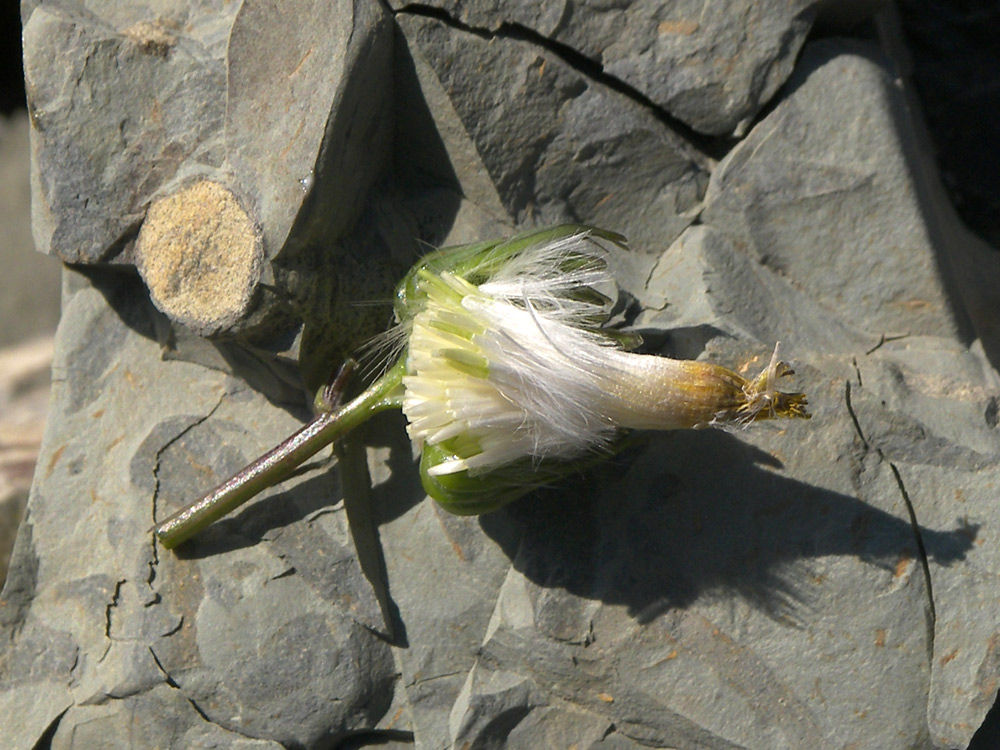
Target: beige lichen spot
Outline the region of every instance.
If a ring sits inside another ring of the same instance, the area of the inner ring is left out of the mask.
[[[658,25],[658,33],[661,35],[679,35],[690,36],[699,30],[700,26],[698,22],[694,21],[681,19],[682,20],[669,20],[661,21]]]
[[[168,29],[169,23],[161,19],[155,22],[147,21],[140,21],[121,31],[122,35],[129,39],[139,47],[142,52],[162,57],[166,57],[169,52],[177,43],[177,37]]]
[[[154,304],[170,317],[204,335],[215,333],[236,323],[247,311],[253,290],[259,278],[262,260],[262,243],[254,221],[230,190],[214,181],[201,180],[153,203],[141,228],[136,245],[136,264],[150,291]]]

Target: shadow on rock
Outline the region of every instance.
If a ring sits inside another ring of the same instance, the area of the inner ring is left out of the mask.
[[[624,456],[599,470],[607,476],[594,481],[540,492],[497,513],[481,517],[482,528],[501,545],[519,571],[538,586],[562,588],[575,595],[612,604],[624,604],[639,622],[648,622],[669,609],[687,607],[703,596],[739,596],[771,616],[796,624],[796,612],[818,596],[817,580],[807,561],[830,556],[854,556],[888,571],[909,560],[921,560],[920,545],[909,520],[888,514],[853,497],[786,478],[766,468],[781,466],[773,457],[721,431],[707,430],[660,435],[637,455]],[[972,546],[979,527],[965,525],[951,532],[919,528],[919,539],[932,563],[947,564],[963,559]]]
[[[907,517],[891,515],[854,497],[793,480],[774,471],[782,466],[774,457],[720,430],[662,433],[579,478],[534,493],[500,511],[479,517],[479,524],[529,580],[542,587],[563,589],[576,596],[624,606],[640,622],[649,622],[667,610],[686,607],[705,597],[739,597],[771,616],[794,625],[822,594],[822,578],[809,563],[826,557],[855,557],[893,574],[905,566],[921,576],[921,543],[931,564],[946,565],[963,559],[974,543],[979,527],[959,524],[955,530],[914,529]],[[333,597],[340,588],[329,557],[314,565],[315,549],[330,550],[330,537],[311,521],[324,512],[342,512],[336,465],[295,487],[250,504],[233,517],[217,523],[178,552],[183,557],[202,558],[254,545],[267,537],[283,559]],[[373,500],[379,524],[398,518],[425,499],[399,415],[375,420],[367,437],[388,448],[387,478],[374,489]],[[337,560],[344,564],[354,551],[347,546]],[[885,464],[886,482],[892,481],[890,465]]]

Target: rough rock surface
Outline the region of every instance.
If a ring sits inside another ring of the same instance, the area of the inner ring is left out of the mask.
[[[321,269],[357,283],[313,278],[311,290],[339,291],[327,309],[332,320],[391,274],[365,264],[412,250],[415,242],[469,241],[511,228],[571,220],[597,223],[630,235],[634,248],[616,259],[620,283],[634,300],[625,315],[654,351],[757,369],[778,339],[812,405],[814,419],[730,433],[709,430],[653,435],[603,467],[481,518],[452,518],[423,496],[400,416],[382,415],[364,434],[385,577],[372,586],[370,565],[357,556],[340,491],[349,476],[323,458],[175,553],[156,547],[147,528],[294,429],[305,417],[300,390],[280,337],[209,346],[176,327],[154,307],[139,278],[102,268],[68,271],[56,356],[51,420],[1,605],[0,706],[5,747],[28,750],[44,738],[53,747],[357,747],[384,742],[421,747],[966,748],[996,697],[1000,676],[995,488],[1000,480],[1000,343],[987,311],[1000,283],[998,262],[971,244],[942,198],[897,70],[872,41],[808,41],[779,97],[735,144],[675,133],[652,101],[598,79],[535,37],[493,34],[422,13],[397,12],[394,25],[391,129],[366,129],[382,171],[315,171],[311,216],[329,205],[338,252]],[[74,231],[91,260],[126,254],[149,201],[67,154],[36,149],[36,175],[60,185],[35,221],[41,245]],[[52,197],[72,179],[133,206],[130,230],[98,231]],[[199,6],[188,26],[163,26],[179,47],[258,9],[248,1],[237,11]],[[370,80],[362,53],[323,89],[300,93],[350,131],[333,89]],[[93,14],[27,4],[27,24],[56,24],[67,40],[94,32]],[[258,215],[263,238],[296,235],[284,202]],[[46,71],[47,36],[26,33],[29,81]],[[83,114],[56,107],[62,118],[36,137],[64,143]],[[94,143],[153,180],[141,150],[127,157],[94,134]],[[181,89],[177,69],[156,79],[165,109]],[[224,161],[277,159],[242,140]],[[321,153],[332,129],[314,126],[304,152]],[[306,266],[276,259],[276,276],[297,277]],[[218,89],[211,102],[186,89],[187,106],[217,107]],[[142,26],[141,36],[157,56],[161,38]],[[69,46],[70,68],[91,75]],[[257,190],[282,167],[269,161]],[[273,81],[264,99],[284,104]],[[235,52],[218,47],[210,68]],[[121,50],[129,34],[102,43]]]
[[[299,4],[294,21],[281,6],[262,2],[191,4],[178,0],[149,9],[128,6],[26,2],[24,9],[25,68],[33,126],[33,212],[38,249],[72,263],[116,262],[136,265],[142,274],[165,265],[183,265],[186,282],[173,287],[152,276],[157,304],[175,320],[202,334],[225,333],[244,327],[274,327],[288,301],[274,299],[275,276],[286,297],[304,296],[296,281],[261,263],[257,251],[248,271],[230,274],[257,295],[229,293],[234,280],[218,278],[218,256],[231,241],[233,256],[244,254],[244,235],[259,228],[265,258],[312,264],[358,221],[368,190],[383,172],[389,149],[392,30],[390,19],[380,4],[363,0],[319,1]],[[232,222],[227,206],[235,203],[248,213],[236,234],[188,245],[180,263],[172,239],[187,229],[190,212],[159,213],[162,226],[136,248],[135,237],[149,210],[207,180],[232,194],[229,202],[205,201],[197,221],[207,224]],[[190,303],[188,289],[223,285],[209,311]]]
[[[611,77],[631,88],[674,117],[699,132],[716,135],[743,130],[789,76],[797,54],[810,29],[818,0],[771,3],[735,0],[709,5],[698,0],[664,3],[654,0],[608,3],[567,0],[557,3],[538,3],[525,0],[500,4],[454,0],[434,0],[419,6],[440,11],[467,27],[489,33],[547,39],[596,64]],[[394,0],[393,7],[404,8],[412,4]]]

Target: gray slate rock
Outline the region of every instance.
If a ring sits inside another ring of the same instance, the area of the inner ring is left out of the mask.
[[[24,713],[26,695],[35,695],[35,708],[5,747],[32,747],[48,724],[58,723],[55,738],[90,720],[96,705],[113,725],[166,687],[182,700],[164,703],[162,718],[188,733],[188,725],[247,736],[308,748],[374,725],[391,703],[395,669],[390,648],[371,633],[383,627],[377,603],[358,566],[342,512],[329,508],[338,495],[337,479],[320,465],[276,491],[293,493],[294,501],[269,504],[271,512],[238,515],[179,556],[162,554],[150,541],[148,530],[153,521],[242,466],[260,446],[295,428],[303,418],[301,409],[273,403],[222,372],[183,362],[164,362],[152,336],[154,311],[136,280],[112,278],[98,289],[75,274],[65,300],[56,361],[53,409],[59,429],[46,433],[32,498],[4,595],[9,626],[18,629],[17,647],[6,651],[0,673],[7,716]],[[157,734],[141,741],[161,747]]]
[[[356,558],[340,495],[338,469],[320,460],[174,554],[155,547],[147,528],[293,430],[306,416],[289,389],[245,356],[239,366],[263,391],[226,372],[226,348],[201,364],[164,358],[155,337],[164,324],[135,279],[69,272],[57,350],[54,408],[1,608],[0,713],[16,717],[5,746],[30,749],[45,734],[60,748],[97,726],[110,733],[137,714],[144,723],[135,743],[196,741],[326,749],[355,732],[381,731],[422,748],[476,747],[715,748],[965,747],[997,695],[998,665],[993,489],[1000,480],[999,379],[980,315],[965,316],[962,273],[953,276],[946,249],[962,237],[949,231],[927,175],[913,160],[918,142],[892,68],[868,48],[838,41],[810,44],[781,101],[717,166],[630,101],[521,40],[482,38],[433,19],[400,17],[393,82],[400,88],[391,177],[373,191],[340,247],[358,251],[349,279],[366,269],[364,248],[397,248],[408,233],[445,242],[478,239],[506,224],[561,220],[599,221],[639,239],[615,261],[622,285],[636,300],[626,315],[654,351],[760,369],[779,338],[812,405],[814,419],[729,433],[709,430],[655,435],[590,473],[481,518],[453,518],[424,498],[401,417],[381,416],[366,433],[372,496],[396,620],[390,640],[379,603]],[[516,106],[475,77],[483,63],[506,78]],[[364,733],[351,746],[381,741]]]
[[[793,94],[715,171],[702,226],[691,228],[664,254],[645,288],[634,287],[646,309],[636,323],[668,331],[667,346],[724,361],[766,360],[768,343],[783,337],[815,406],[816,420],[740,434],[688,433],[658,437],[630,463],[623,478],[610,471],[593,491],[571,487],[479,520],[511,559],[477,657],[450,709],[447,740],[417,728],[418,745],[442,747],[508,739],[564,704],[628,744],[690,747],[833,747],[854,742],[885,747],[966,745],[996,692],[944,693],[938,686],[946,674],[984,687],[997,620],[978,594],[948,582],[959,572],[989,564],[979,536],[989,507],[983,497],[972,517],[939,487],[950,485],[967,493],[994,483],[1000,444],[987,415],[999,382],[980,349],[961,344],[964,321],[953,309],[918,198],[906,155],[914,134],[897,126],[902,101],[889,73],[864,50],[819,44],[806,57]],[[433,564],[423,613],[399,603],[409,630],[440,617],[440,593],[482,586],[484,559],[464,573],[460,544],[452,581]],[[945,624],[971,607],[978,626],[942,665],[939,648],[959,633]],[[418,537],[403,517],[383,528],[391,579],[397,567],[394,545]],[[821,159],[816,154],[832,132],[854,135]],[[806,212],[818,193],[837,202],[840,212]],[[789,248],[786,266],[761,259],[764,252],[780,252],[782,238]],[[861,179],[829,185],[830,164]],[[772,225],[785,234],[756,237],[749,228]],[[856,220],[838,223],[854,204],[866,207]],[[582,741],[583,722],[559,740]],[[886,271],[873,274],[869,256],[877,253]],[[841,105],[833,117],[826,104],[836,91]],[[951,666],[965,652],[975,669]],[[873,240],[868,224],[885,228]],[[450,640],[434,649],[453,653]]]
[[[691,222],[705,190],[707,158],[671,131],[645,107],[584,76],[536,44],[508,39],[487,39],[436,20],[402,15],[398,19],[425,91],[442,88],[445,101],[431,100],[434,116],[446,120],[454,118],[469,139],[495,189],[503,210],[520,224],[544,225],[585,220],[601,226],[635,226],[630,240],[635,249],[654,254],[669,243]],[[491,76],[467,74],[478,67],[491,71]],[[630,179],[621,180],[625,170]]]
[[[372,185],[383,175],[390,152],[392,26],[381,5],[363,0],[301,3],[293,9],[259,1],[192,7],[181,1],[146,10],[129,6],[43,3],[25,8],[25,66],[33,124],[33,207],[37,248],[70,263],[133,263],[143,276],[158,307],[174,320],[205,336],[245,329],[295,328],[287,313],[288,297],[299,300],[298,324],[313,304],[293,273],[276,271],[267,263],[284,253],[286,262],[328,251],[329,243],[344,237],[359,218]],[[214,186],[215,194],[184,201],[192,187]],[[271,293],[276,282],[285,297]]]
[[[490,3],[462,0],[436,0],[426,5],[445,12],[452,21],[490,34],[517,35],[525,28],[539,37],[563,45],[601,67],[604,72],[634,89],[664,111],[701,133],[717,135],[743,131],[761,109],[789,76],[800,48],[810,30],[818,3],[813,0],[798,0],[788,3],[763,3],[740,0],[709,6],[696,0],[668,3],[645,0],[612,4],[569,0],[559,3],[508,2]],[[406,12],[407,3],[395,0],[393,6]],[[494,68],[486,79],[491,81],[498,74]]]
[[[253,739],[224,729],[207,721],[198,714],[180,691],[167,685],[160,685],[147,692],[117,700],[109,704],[89,706],[65,715],[52,736],[51,747],[55,750],[90,750],[94,748],[106,748],[110,750],[123,750],[135,748],[168,748],[172,750],[186,750],[190,748],[209,747],[224,750],[280,750],[283,746],[277,742]]]
[[[295,243],[337,240],[348,233],[361,214],[370,186],[380,177],[390,152],[391,122],[390,118],[392,29],[390,20],[380,4],[358,0],[311,0],[292,9],[278,3],[244,2],[236,15],[228,44],[225,135],[226,154],[236,182],[251,201],[263,233],[268,256],[272,258],[284,250],[296,251]]]
[[[111,259],[133,237],[156,190],[181,175],[188,164],[210,169],[221,167],[225,154],[221,138],[225,108],[225,57],[227,28],[237,8],[235,4],[224,12],[188,10],[185,3],[176,2],[158,18],[143,19],[126,7],[116,12],[105,4],[101,15],[81,5],[42,3],[24,9],[25,70],[32,123],[33,175],[33,226],[37,249],[71,263],[92,263]],[[182,26],[190,26],[194,33],[182,33]]]

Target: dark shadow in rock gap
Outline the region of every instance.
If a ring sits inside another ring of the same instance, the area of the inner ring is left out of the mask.
[[[982,724],[973,736],[972,740],[967,749],[968,750],[996,750],[1000,745],[1000,699],[992,707],[987,714]]]
[[[441,244],[451,230],[462,200],[461,186],[418,80],[415,64],[401,32],[396,29],[393,62],[392,149],[389,155],[372,154],[387,161],[384,176],[371,190],[355,225],[345,237],[330,237],[322,232],[322,207],[304,205],[289,241],[295,251],[283,254],[276,262],[279,273],[310,280],[295,294],[304,325],[299,361],[308,390],[313,391],[345,358],[386,329],[391,322],[394,287],[421,255]]]
[[[997,290],[1000,286],[1000,263],[985,243],[980,246],[964,235],[967,230],[955,209],[946,190],[945,177],[939,169],[926,115],[922,110],[913,85],[903,86],[901,96],[889,99],[893,105],[890,111],[901,142],[910,176],[933,249],[935,265],[943,286],[963,344],[970,345],[978,338],[988,359],[994,368],[1000,368],[1000,328],[996,320]],[[886,27],[887,44],[902,46],[903,40],[897,37],[898,28]],[[893,69],[887,65],[890,75],[907,75],[910,71]],[[899,51],[895,57],[907,56],[908,52]]]
[[[996,176],[1000,169],[1000,154],[995,145],[1000,139],[1000,54],[996,42],[996,31],[1000,22],[1000,5],[993,0],[902,0],[897,6],[904,39],[912,64],[912,79],[925,115],[944,183],[952,202],[964,221],[995,248],[1000,247],[1000,192],[996,188]]]

